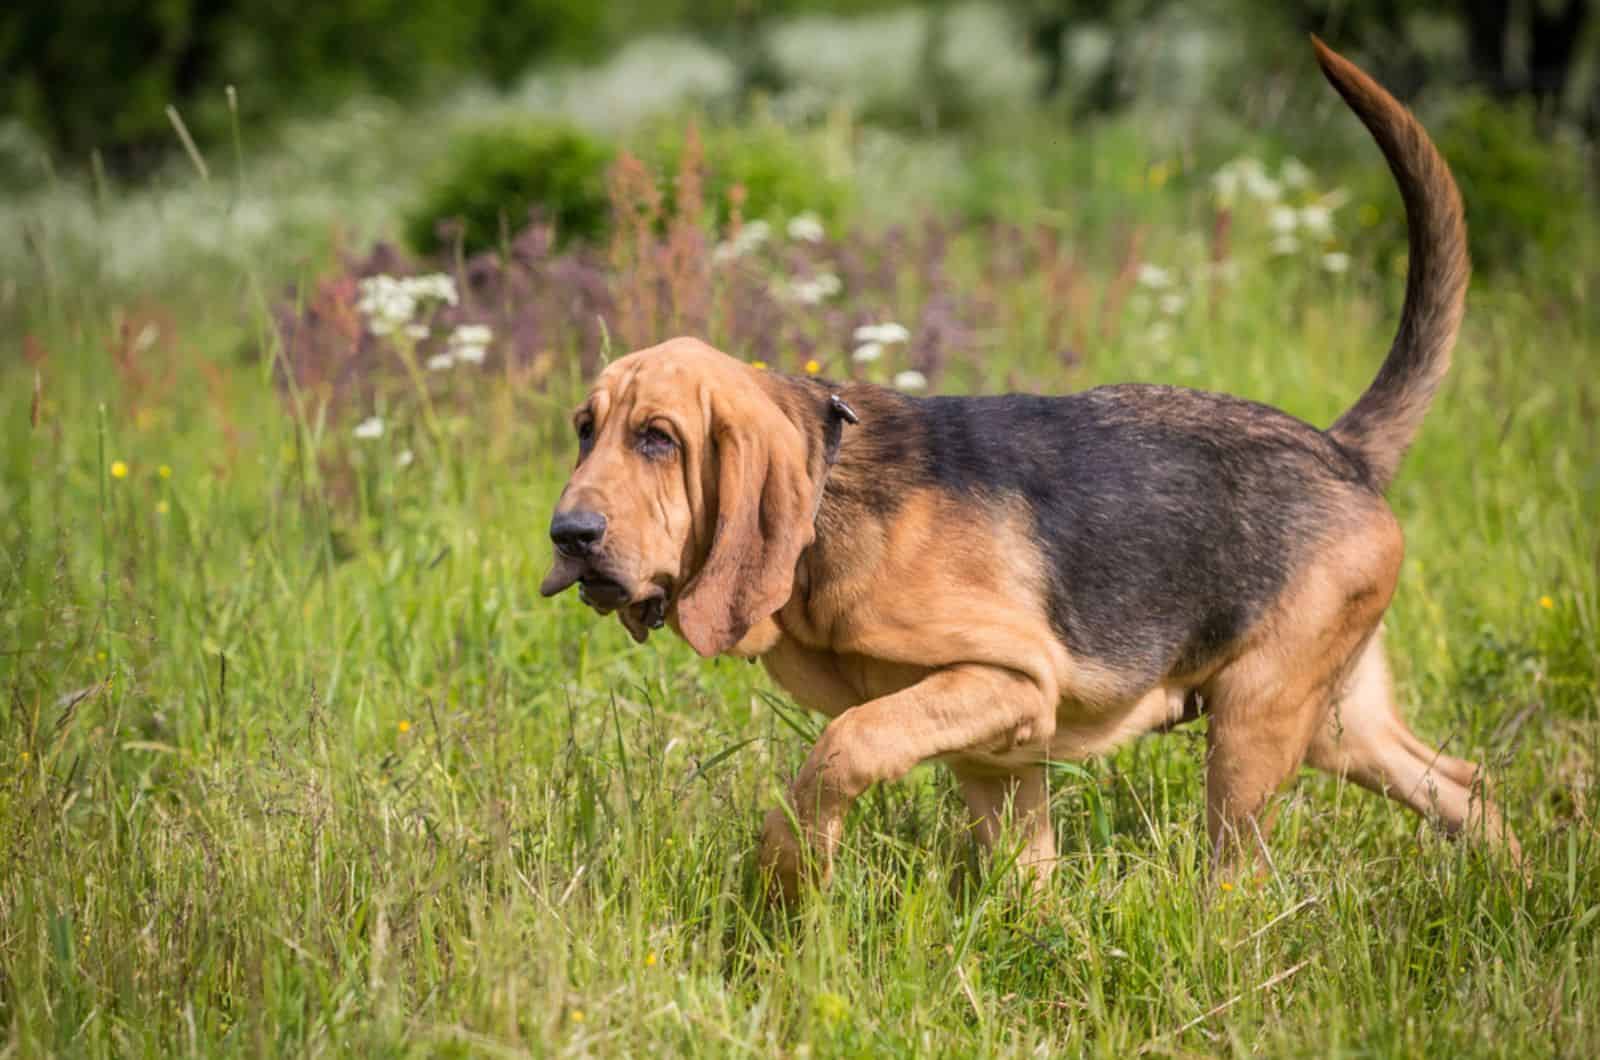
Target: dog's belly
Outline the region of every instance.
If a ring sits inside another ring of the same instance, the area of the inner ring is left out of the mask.
[[[1012,769],[1044,761],[1079,761],[1109,752],[1131,739],[1175,724],[1185,718],[1185,689],[1177,687],[1159,686],[1120,707],[1091,709],[1080,703],[1065,700],[1058,706],[1055,731],[1047,741],[961,754],[960,759],[998,769]]]
[[[1057,712],[1057,729],[1050,742],[1050,755],[1053,760],[1079,760],[1109,752],[1132,738],[1172,725],[1183,719],[1186,691],[1179,687],[1158,686],[1121,710],[1095,716],[1080,716],[1071,705],[1064,704]]]

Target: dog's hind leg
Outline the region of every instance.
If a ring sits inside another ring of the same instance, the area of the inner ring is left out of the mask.
[[[1264,651],[1248,655],[1226,668],[1204,689],[1211,717],[1207,733],[1207,763],[1206,778],[1207,826],[1216,868],[1251,861],[1268,868],[1272,861],[1265,845],[1276,809],[1270,804],[1274,794],[1295,773],[1325,715],[1329,694],[1326,682],[1289,673]]]
[[[959,783],[970,814],[974,833],[986,851],[994,852],[997,844],[1007,841],[1020,844],[1015,856],[1018,869],[1031,876],[1034,886],[1042,886],[1053,871],[1056,854],[1054,835],[1050,820],[1048,784],[1044,765],[1027,765],[1002,773],[975,763],[951,762],[951,769]],[[1011,853],[1009,843],[1002,853]]]
[[[1207,777],[1207,821],[1215,860],[1225,863],[1250,854],[1271,865],[1265,842],[1271,820],[1270,797],[1293,775],[1327,721],[1330,703],[1346,683],[1389,602],[1402,554],[1401,538],[1392,518],[1385,512],[1344,532],[1313,564],[1309,564],[1226,665],[1208,678],[1199,688],[1209,709]]]
[[[1372,636],[1324,724],[1319,727],[1309,749],[1309,763],[1336,775],[1346,776],[1367,789],[1390,797],[1435,822],[1448,833],[1480,836],[1492,843],[1504,845],[1520,864],[1520,847],[1497,806],[1487,797],[1483,773],[1477,765],[1428,746],[1411,732],[1398,713],[1380,636]]]

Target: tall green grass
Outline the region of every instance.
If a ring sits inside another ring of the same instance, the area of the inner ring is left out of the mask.
[[[1485,762],[1528,855],[1531,885],[1472,845],[1444,842],[1399,807],[1319,775],[1302,777],[1273,836],[1274,876],[1224,889],[1205,875],[1199,734],[1141,740],[1104,761],[1056,772],[1052,806],[1063,860],[1047,895],[1029,896],[1004,860],[985,866],[965,832],[950,780],[932,766],[868,795],[853,812],[834,887],[789,920],[764,910],[751,871],[756,828],[819,725],[790,705],[755,666],[699,660],[668,635],[640,647],[569,599],[540,600],[548,513],[573,453],[560,415],[579,379],[535,394],[490,377],[435,431],[396,405],[379,440],[361,441],[275,388],[262,303],[281,273],[199,276],[180,301],[143,298],[68,277],[14,312],[24,341],[0,365],[4,450],[0,497],[0,1047],[17,1055],[237,1054],[1296,1055],[1589,1056],[1600,1046],[1600,792],[1600,472],[1594,337],[1583,312],[1514,277],[1474,291],[1456,367],[1392,493],[1410,547],[1387,638],[1408,713],[1423,737]],[[1367,384],[1386,348],[1399,291],[1369,254],[1340,276],[1263,259],[1246,268],[1212,309],[1202,293],[1160,341],[1136,320],[1093,340],[1072,375],[1040,347],[1043,285],[1004,292],[1014,323],[951,379],[964,388],[1063,390],[1128,378],[1230,390],[1326,424]],[[1129,201],[1130,216],[1154,219],[1144,256],[1169,262],[1203,257],[1203,172],[1152,190],[1146,157],[1081,170],[1063,200]],[[1117,262],[1090,249],[1090,283]]]

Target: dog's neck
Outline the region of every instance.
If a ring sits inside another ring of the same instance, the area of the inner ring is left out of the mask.
[[[902,449],[921,428],[913,411],[913,400],[896,391],[868,383],[834,383],[816,379],[773,375],[764,381],[770,394],[807,440],[807,462],[816,490],[811,516],[815,538],[797,561],[792,598],[773,618],[783,631],[815,647],[825,647],[819,640],[831,623],[832,602],[849,596],[849,584],[875,563],[881,538],[878,528],[899,504],[909,486]],[[846,406],[854,420],[846,416],[837,404]]]
[[[814,485],[814,500],[810,515],[815,527],[826,496],[829,478],[841,456],[849,433],[861,422],[845,393],[846,387],[823,380],[775,375],[764,378],[764,389],[800,432],[807,444],[806,464]]]

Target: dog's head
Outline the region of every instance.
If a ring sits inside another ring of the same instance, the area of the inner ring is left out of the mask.
[[[779,381],[694,339],[677,339],[629,355],[607,366],[573,419],[579,445],[578,461],[557,504],[550,528],[556,559],[540,590],[548,597],[578,583],[582,599],[602,615],[614,611],[638,642],[669,620],[697,652],[708,657],[726,651],[789,599],[799,555],[813,541],[813,517],[825,467],[822,449],[783,402]]]

